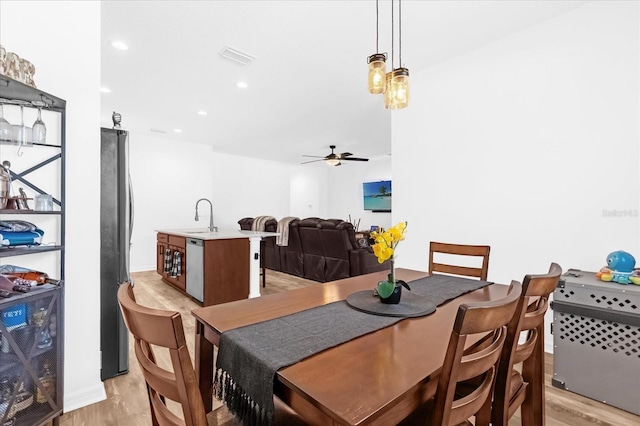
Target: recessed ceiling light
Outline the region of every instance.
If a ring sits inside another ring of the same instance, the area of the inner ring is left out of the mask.
[[[172,130],[176,133],[182,133],[182,130],[180,129],[174,129]]]
[[[123,42],[121,41],[114,41],[111,43],[112,47],[113,47],[119,50],[128,50],[128,46]]]
[[[206,116],[207,114],[207,112],[203,110],[199,110],[201,111],[198,111],[198,114],[202,116]]]
[[[247,88],[248,86],[249,85],[245,82],[242,81],[238,82],[237,82],[236,86],[239,88]]]
[[[109,88],[105,87],[101,87],[100,90],[100,92],[105,93],[111,93],[111,90]]]

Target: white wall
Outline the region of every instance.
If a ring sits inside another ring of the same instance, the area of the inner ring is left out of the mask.
[[[100,93],[100,2],[24,1],[3,0],[0,4],[0,41],[5,48],[33,62],[36,68],[35,81],[39,88],[67,100],[66,143],[67,150],[66,269],[65,310],[65,392],[64,405],[66,411],[103,399],[106,395],[100,378],[99,303],[99,241],[100,237],[99,218],[99,161]]]
[[[606,264],[606,254],[619,248],[630,252],[640,261],[639,187],[639,35],[638,2],[592,2],[412,77],[412,106],[394,113],[392,121],[394,200],[393,220],[408,220],[411,225],[405,244],[399,247],[399,266],[426,270],[429,240],[491,245],[489,280],[506,283],[530,273],[544,273],[552,260],[564,267],[595,271]],[[603,211],[616,209],[630,214],[619,217],[603,217]],[[551,336],[547,335],[547,350],[551,350]]]
[[[209,209],[207,203],[200,203],[199,210],[201,218],[199,222],[194,221],[196,201],[200,198],[212,198],[212,183],[210,166],[212,154],[210,146],[185,142],[178,142],[131,132],[129,136],[130,171],[134,192],[134,225],[130,261],[132,271],[155,270],[156,260],[156,229],[171,229],[205,227],[209,225]],[[214,219],[218,218],[214,210]]]
[[[290,185],[290,216],[301,217],[299,218],[314,217],[327,218],[328,185],[327,181],[328,169],[317,164],[311,165],[301,165],[293,168],[291,172]]]
[[[392,213],[376,213],[364,210],[363,199],[363,183],[384,180],[392,180],[390,156],[379,158],[374,158],[367,162],[344,162],[340,167],[329,167],[324,165],[328,170],[328,186],[327,217],[348,220],[350,215],[353,223],[360,220],[359,230],[369,230],[372,225],[388,228],[392,225],[391,221]],[[392,192],[396,186],[392,183]]]
[[[203,228],[209,225],[209,204],[203,201],[198,208],[200,220],[195,222],[195,206],[198,199],[207,197],[213,204],[214,225],[226,229],[239,229],[238,220],[244,217],[254,217],[260,215],[272,215],[279,219],[289,214],[289,192],[281,189],[289,186],[289,165],[217,153],[208,145],[172,140],[135,133],[130,133],[130,167],[135,196],[134,232],[132,238],[131,271],[154,270],[156,266],[156,229]]]
[[[363,210],[363,201],[362,186],[363,182],[391,179],[391,157],[371,159],[367,162],[349,162],[337,167],[330,167],[322,162],[292,167],[290,177],[290,215],[302,218],[311,217],[349,219],[350,215],[353,223],[360,219],[360,230],[368,230],[372,224],[389,228],[391,224],[391,213],[374,213]]]
[[[239,229],[238,220],[245,217],[255,217],[261,215],[270,215],[278,219],[289,215],[290,196],[288,191],[291,171],[294,166],[279,162],[267,161],[251,158],[215,153],[211,165],[213,176],[214,215],[218,221],[215,211],[220,211],[220,227]]]

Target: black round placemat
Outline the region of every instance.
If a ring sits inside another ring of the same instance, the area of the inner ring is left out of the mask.
[[[348,305],[357,310],[377,315],[397,317],[416,317],[428,315],[436,310],[436,305],[426,297],[407,291],[403,290],[400,302],[397,304],[385,304],[381,303],[379,297],[373,295],[373,290],[365,290],[350,294],[346,300]]]

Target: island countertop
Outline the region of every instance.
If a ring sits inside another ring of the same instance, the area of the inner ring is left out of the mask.
[[[211,232],[206,228],[197,228],[193,229],[174,229],[154,230],[159,233],[203,240],[228,239],[250,238],[275,236],[280,235],[277,233],[245,230],[223,229]]]

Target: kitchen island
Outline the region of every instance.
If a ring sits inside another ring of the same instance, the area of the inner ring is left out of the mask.
[[[272,232],[229,230],[209,231],[207,227],[197,229],[179,229],[157,230],[157,271],[164,281],[207,306],[260,296],[260,240],[264,237],[279,235]]]

